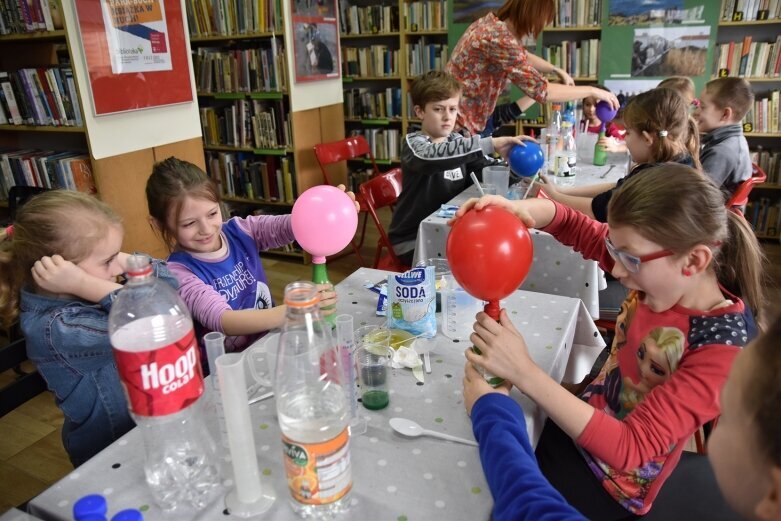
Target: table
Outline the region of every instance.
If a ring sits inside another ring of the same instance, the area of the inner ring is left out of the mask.
[[[439,334],[432,356],[432,374],[425,374],[425,383],[419,384],[408,369],[390,370],[391,404],[382,411],[361,410],[368,422],[367,432],[350,440],[354,484],[350,511],[339,520],[486,520],[490,518],[492,499],[483,474],[477,448],[430,438],[407,439],[393,433],[388,424],[389,417],[400,416],[415,420],[423,426],[465,438],[473,438],[470,422],[463,407],[462,384],[465,342],[453,342]],[[148,519],[180,520],[191,519],[212,521],[233,518],[224,512],[223,498],[231,482],[232,472],[224,472],[224,484],[211,505],[201,512],[186,512],[164,515],[153,502],[144,482],[142,441],[137,428],[133,430],[30,502],[30,512],[46,520],[69,520],[73,501],[87,493],[101,493],[107,496],[111,514],[122,508],[140,508]],[[587,349],[596,355],[604,345],[589,315],[579,300],[518,290],[503,303],[527,339],[534,360],[558,381],[564,376],[572,348]],[[250,407],[260,468],[265,480],[276,492],[277,500],[263,519],[283,520],[297,519],[288,504],[288,493],[284,479],[281,443],[274,402],[270,399]],[[356,326],[381,323],[386,319],[375,315],[377,295],[362,286],[386,278],[388,272],[362,268],[337,285],[339,313],[351,313]],[[544,421],[541,411],[516,390],[514,395],[526,412],[532,440],[536,443]]]
[[[594,319],[599,319],[599,291],[606,288],[604,275],[595,261],[586,260],[570,247],[561,244],[551,235],[543,231],[532,230],[534,249],[533,265],[521,289],[532,291],[572,297],[581,299]],[[440,217],[434,212],[421,222],[418,233],[413,265],[422,260],[439,257],[446,258],[446,244],[450,229],[447,223],[448,219]],[[599,167],[589,164],[579,165],[575,181],[576,186],[618,181],[626,171],[626,156],[619,154],[610,154],[607,165]],[[451,200],[448,204],[460,205],[470,198],[479,196],[476,186],[471,186]],[[612,164],[616,165],[605,178],[601,177]]]

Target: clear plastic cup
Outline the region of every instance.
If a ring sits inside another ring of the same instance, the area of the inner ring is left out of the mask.
[[[482,176],[485,190],[485,185],[494,185],[496,188],[496,193],[499,195],[506,196],[509,186],[510,169],[506,166],[489,166],[482,169]]]
[[[360,389],[361,402],[364,407],[371,410],[379,410],[388,406],[389,402],[388,369],[392,354],[391,348],[381,344],[373,344],[367,342],[356,349],[354,356]]]
[[[444,318],[442,328],[442,333],[450,339],[459,340],[468,340],[472,332],[476,314],[483,309],[484,305],[482,301],[468,294],[463,288],[456,286],[443,292],[443,308],[442,313]]]

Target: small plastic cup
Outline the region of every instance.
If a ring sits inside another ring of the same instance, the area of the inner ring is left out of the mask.
[[[390,329],[376,325],[365,325],[354,330],[354,342],[356,347],[359,347],[366,343],[381,345],[385,347],[389,347],[392,334]]]
[[[506,196],[509,186],[510,169],[506,166],[489,166],[482,169],[482,176],[484,185],[492,185],[496,186],[497,194],[499,195]]]
[[[493,184],[484,183],[480,186],[482,186],[484,196],[485,195],[496,195],[499,193],[498,188],[497,186]]]
[[[365,343],[356,349],[354,356],[357,370],[362,405],[368,410],[380,410],[388,406],[389,402],[388,375],[388,367],[391,357],[391,352],[390,348],[381,344]]]

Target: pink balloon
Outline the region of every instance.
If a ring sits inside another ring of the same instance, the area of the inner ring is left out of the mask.
[[[356,232],[358,221],[358,215],[353,201],[346,193],[339,189],[330,185],[318,185],[307,190],[297,198],[291,213],[292,228],[296,240],[302,248],[313,256],[313,263],[325,263],[325,257],[339,252],[350,243]]]

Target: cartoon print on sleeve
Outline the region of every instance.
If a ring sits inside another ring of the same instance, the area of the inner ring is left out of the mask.
[[[258,280],[256,288],[256,296],[255,309],[269,309],[273,307],[273,302],[271,296],[270,290],[268,285],[262,281]]]

